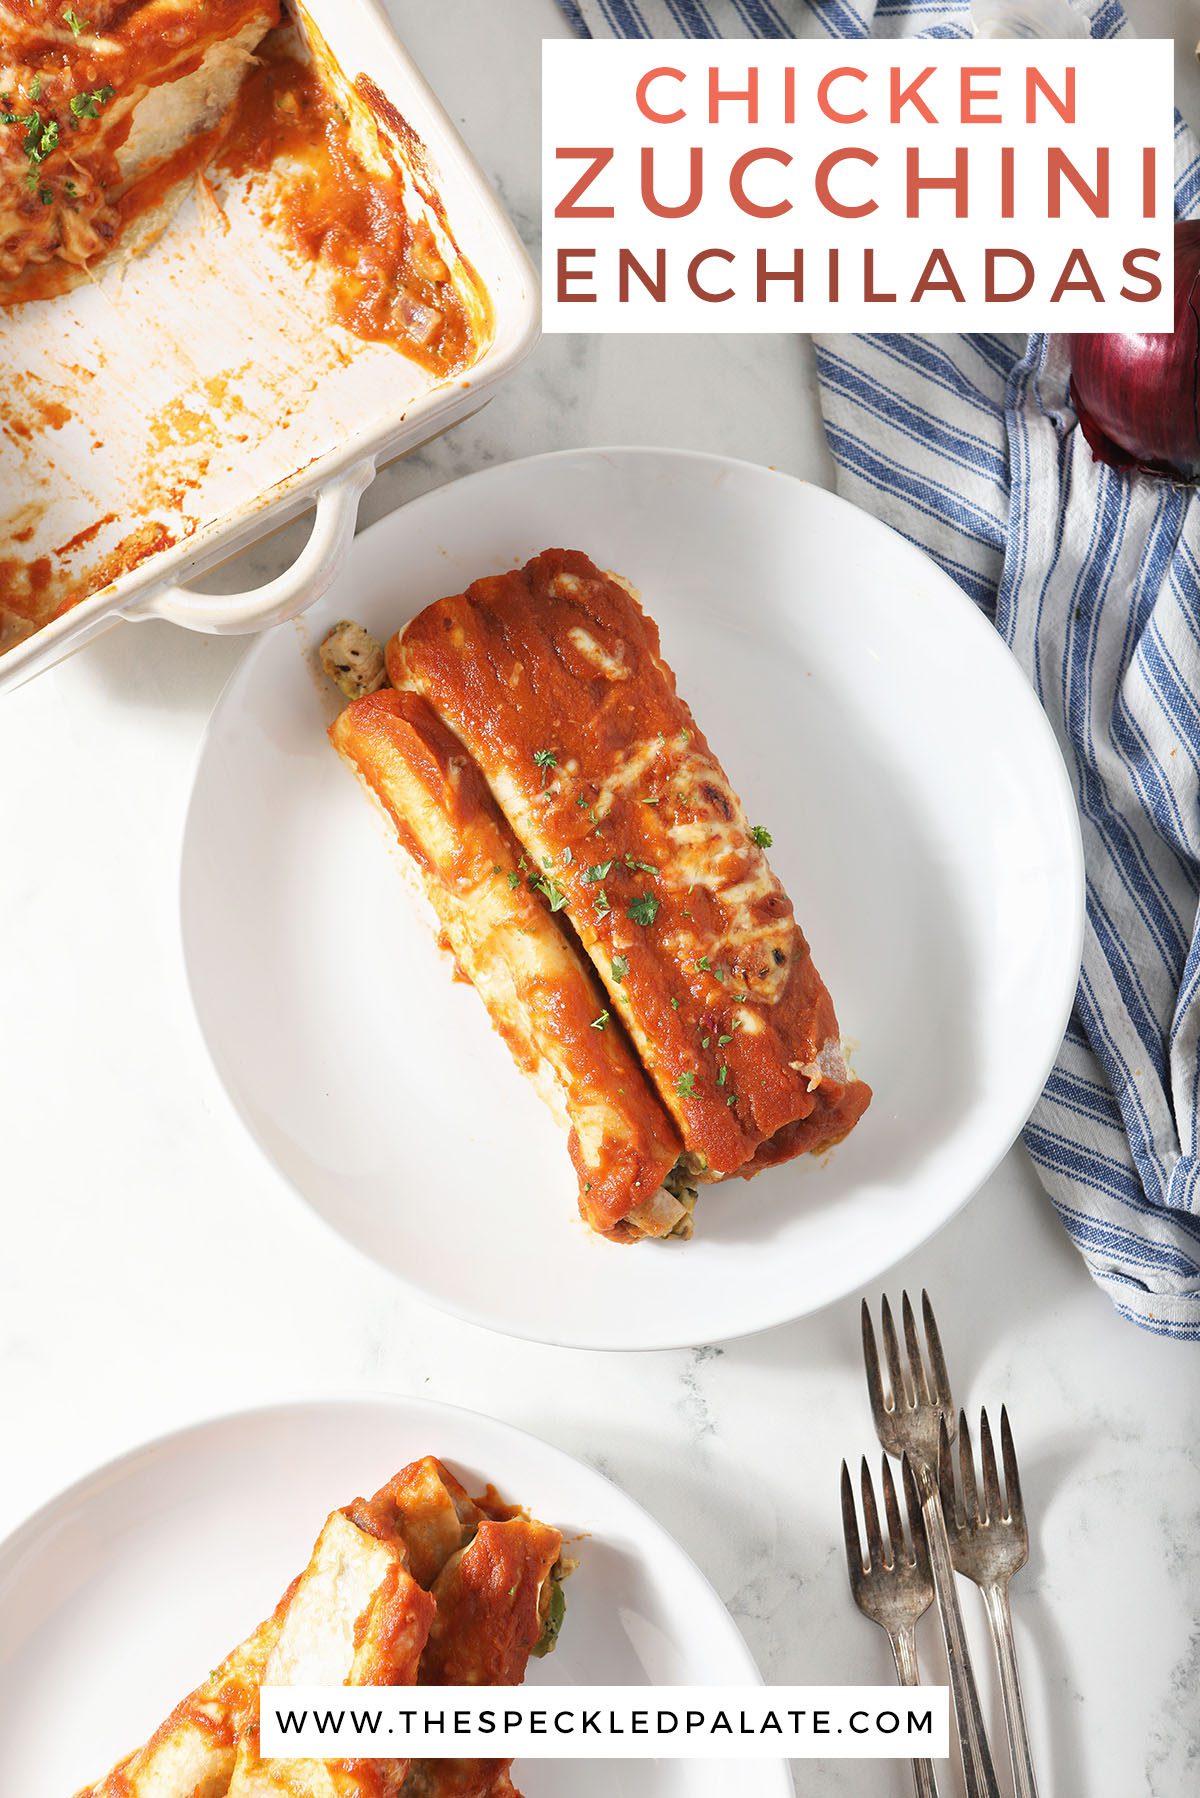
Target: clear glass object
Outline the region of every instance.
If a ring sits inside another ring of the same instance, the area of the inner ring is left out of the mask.
[[[1090,37],[1089,20],[1067,0],[971,0],[971,18],[975,38],[1079,39]]]

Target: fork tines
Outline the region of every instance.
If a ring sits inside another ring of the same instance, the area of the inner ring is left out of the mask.
[[[865,1546],[860,1536],[852,1479],[845,1460],[841,1469],[841,1497],[843,1530],[850,1584],[857,1605],[870,1619],[885,1624],[898,1621],[897,1606],[910,1612],[913,1622],[931,1603],[932,1589],[927,1547],[921,1517],[921,1505],[911,1467],[906,1461],[902,1472],[909,1527],[904,1524],[891,1465],[886,1456],[881,1458],[881,1487],[887,1530],[886,1547],[870,1471],[866,1458],[861,1461],[860,1484]]]
[[[992,1432],[986,1409],[980,1413],[980,1451],[984,1501],[980,1507],[971,1434],[965,1412],[959,1411],[958,1434],[958,1480],[956,1484],[950,1434],[944,1417],[940,1427],[938,1472],[943,1512],[948,1522],[953,1520],[960,1527],[971,1524],[1010,1523],[1024,1531],[1025,1519],[1016,1455],[1006,1407],[1002,1407],[1000,1429],[1004,1482],[1002,1493]]]
[[[931,1425],[937,1412],[948,1418],[952,1435],[954,1412],[950,1380],[937,1324],[927,1292],[922,1292],[921,1305],[925,1344],[923,1353],[913,1306],[906,1291],[901,1295],[901,1325],[904,1343],[903,1357],[892,1309],[886,1295],[881,1304],[882,1358],[880,1354],[868,1304],[864,1298],[861,1310],[863,1351],[872,1413],[876,1428],[884,1447],[897,1454],[917,1444],[898,1438],[897,1427],[923,1411]],[[923,1430],[924,1459],[932,1460],[936,1451],[936,1441]]]

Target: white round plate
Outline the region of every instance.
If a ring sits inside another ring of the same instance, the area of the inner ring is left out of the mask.
[[[250,649],[216,708],[201,757],[186,831],[182,878],[183,942],[196,1009],[217,1067],[247,1126],[283,1175],[339,1231],[438,1307],[515,1336],[598,1349],[660,1348],[729,1338],[805,1314],[867,1283],[943,1224],[987,1176],[1025,1123],[1061,1041],[1076,984],[1082,924],[1082,862],[1075,810],[1053,733],[1014,660],[972,602],[916,548],[836,496],[760,467],[678,451],[577,451],[498,466],[421,497],[362,534],[332,591],[301,623],[267,634]],[[756,822],[773,832],[772,860],[788,889],[875,1102],[854,1135],[821,1164],[809,1160],[702,1191],[693,1242],[620,1247],[590,1236],[578,1219],[567,1147],[467,986],[456,983],[396,865],[402,854],[324,737],[339,700],[306,651],[343,615],[386,637],[427,603],[552,545],[579,548],[638,586],[685,694]]]
[[[378,1487],[401,1466],[424,1453],[438,1454],[474,1490],[491,1480],[503,1494],[580,1541],[561,1644],[551,1657],[531,1664],[530,1684],[758,1684],[760,1677],[728,1612],[693,1563],[649,1515],[599,1474],[530,1436],[487,1418],[427,1401],[388,1398],[307,1403],[248,1412],[185,1429],[112,1463],[54,1499],[0,1547],[0,1791],[21,1798],[65,1798],[144,1740],[185,1694],[269,1611],[306,1561],[328,1511]],[[569,1786],[576,1798],[721,1798],[729,1774],[720,1762],[571,1763]],[[744,1798],[790,1798],[792,1786],[785,1762],[745,1763],[737,1775]],[[528,1798],[545,1798],[564,1789],[561,1763],[522,1763],[519,1782]]]

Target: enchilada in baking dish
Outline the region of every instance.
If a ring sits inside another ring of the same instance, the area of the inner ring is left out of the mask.
[[[153,240],[195,178],[287,176],[264,196],[263,224],[276,230],[296,256],[322,270],[336,321],[364,340],[391,344],[438,373],[450,374],[470,363],[491,328],[488,296],[454,244],[407,124],[366,72],[347,81],[298,5],[290,9],[280,0],[116,0],[73,8],[62,0],[0,0],[0,303],[49,298],[79,281],[117,247],[134,254]]]
[[[258,1693],[262,1685],[521,1684],[531,1655],[552,1650],[564,1615],[563,1581],[572,1566],[562,1558],[562,1533],[501,1502],[492,1489],[473,1499],[444,1464],[430,1455],[406,1467],[370,1499],[359,1499],[327,1518],[306,1568],[288,1589],[274,1613],[171,1713],[149,1741],[76,1798],[296,1798],[393,1798],[397,1793],[466,1798],[514,1792],[506,1762],[268,1761],[258,1753]]]
[[[663,1218],[673,1200],[690,1211],[698,1185],[830,1148],[853,1130],[872,1096],[847,1065],[834,1007],[784,889],[766,859],[771,835],[752,822],[676,686],[655,627],[628,586],[577,552],[550,549],[518,571],[481,580],[424,610],[387,645],[385,671],[394,688],[357,698],[332,728],[331,739],[385,806],[420,866],[443,931],[520,1064],[533,1074],[552,1063],[570,1125],[584,1220],[619,1240],[690,1233],[690,1217],[666,1228],[636,1228],[643,1192],[622,1185],[629,1165],[614,1151],[637,1118],[660,1153],[642,1157],[638,1171],[660,1181]],[[600,1220],[578,1146],[588,1111],[605,1119],[598,1132],[612,1174]],[[415,792],[398,738],[419,716],[427,740],[436,735],[442,771]],[[603,1034],[610,1058],[596,1054],[588,1030]],[[446,854],[430,857],[429,838],[441,833]],[[578,1028],[598,997],[590,1029]],[[469,816],[457,798],[472,794]]]
[[[6,301],[45,296],[70,284],[114,248],[133,219],[162,207],[173,187],[208,165],[259,44],[280,20],[280,0],[96,0],[73,7],[64,0],[0,0],[0,282]]]

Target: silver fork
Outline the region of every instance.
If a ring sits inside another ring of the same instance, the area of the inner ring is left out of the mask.
[[[871,1476],[865,1457],[861,1466],[861,1493],[866,1542],[865,1557],[859,1534],[851,1476],[844,1460],[841,1469],[842,1520],[850,1584],[855,1601],[861,1612],[887,1633],[900,1685],[911,1687],[921,1684],[914,1627],[933,1602],[934,1593],[919,1500],[910,1467],[905,1469],[904,1478],[910,1537],[905,1536],[891,1468],[885,1456],[882,1460],[881,1484],[888,1529],[888,1547],[885,1551]],[[913,1758],[912,1765],[917,1798],[939,1798],[932,1764],[927,1758]]]
[[[939,1458],[939,1480],[953,1563],[957,1571],[981,1587],[996,1653],[1011,1754],[1016,1798],[1037,1798],[1037,1787],[1020,1685],[1008,1592],[1009,1582],[1028,1560],[1028,1533],[1007,1409],[1002,1408],[1000,1430],[1005,1489],[1002,1496],[992,1435],[986,1411],[981,1412],[980,1441],[984,1504],[980,1507],[971,1439],[965,1413],[959,1412],[959,1482],[956,1490],[949,1431],[943,1422]]]
[[[902,1323],[908,1367],[903,1364],[891,1306],[884,1296],[881,1317],[887,1388],[867,1302],[862,1305],[863,1349],[871,1406],[877,1434],[885,1451],[908,1461],[919,1494],[948,1664],[967,1798],[1000,1798],[961,1611],[937,1479],[939,1439],[942,1428],[952,1433],[955,1416],[948,1373],[935,1318],[926,1292],[921,1294],[927,1356],[923,1355],[911,1303],[906,1292],[902,1294]]]

